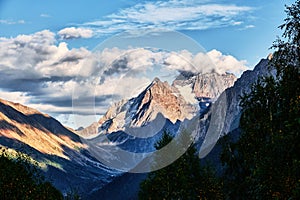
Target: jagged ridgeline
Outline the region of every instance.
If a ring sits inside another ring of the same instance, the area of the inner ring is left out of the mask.
[[[160,139],[162,130],[168,130],[175,133],[185,119],[189,119],[202,112],[200,124],[202,127],[197,138],[199,145],[204,140],[206,127],[208,127],[211,107],[225,94],[227,98],[227,113],[224,122],[224,133],[233,129],[238,122],[241,110],[238,105],[240,95],[250,90],[250,85],[256,81],[258,74],[263,75],[272,73],[267,67],[268,59],[264,59],[251,71],[246,71],[236,82],[236,77],[231,74],[219,74],[215,73],[205,74],[181,74],[171,84],[155,78],[140,94],[129,99],[124,99],[110,107],[104,116],[90,126],[78,132],[64,126],[50,116],[28,107],[0,99],[0,145],[25,153],[41,165],[46,179],[50,181],[64,194],[74,190],[84,197],[90,197],[104,190],[110,191],[110,187],[121,181],[124,185],[129,184],[122,177],[130,178],[134,182],[139,180],[138,178],[130,177],[122,172],[108,167],[95,158],[90,152],[88,145],[82,142],[79,135],[98,139],[105,135],[110,141],[98,144],[104,148],[112,149],[116,146],[130,152],[153,152],[155,142]],[[157,134],[156,129],[149,129],[150,123],[157,123],[153,128],[159,128]],[[152,131],[153,136],[146,137],[148,133],[140,130]],[[138,188],[132,187],[132,192],[137,192]],[[131,130],[131,136],[125,132]]]
[[[150,123],[152,121],[157,117],[158,113],[162,113],[163,117],[175,124],[177,120],[182,121],[185,119],[191,119],[200,109],[199,104],[201,103],[202,108],[209,103],[216,100],[221,93],[227,88],[232,86],[237,78],[232,74],[223,74],[221,75],[216,73],[202,74],[191,74],[187,75],[183,73],[175,79],[171,85],[167,82],[163,82],[156,77],[149,86],[137,96],[130,99],[124,99],[119,102],[115,102],[101,119],[90,126],[78,132],[80,135],[88,137],[97,135],[101,133],[112,133],[118,131],[124,131],[126,127],[140,127]]]

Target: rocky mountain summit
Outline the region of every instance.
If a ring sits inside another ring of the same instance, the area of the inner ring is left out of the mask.
[[[210,85],[210,80],[204,81],[207,76],[219,78],[223,76],[223,85],[228,84],[232,86],[218,92],[213,92],[208,95],[200,95],[205,93],[198,93],[197,99],[200,99],[199,103],[200,109],[203,107],[203,103],[206,111],[202,117],[198,122],[200,129],[196,138],[196,147],[204,151],[203,155],[208,155],[205,158],[213,162],[219,162],[219,155],[221,147],[218,145],[214,148],[215,145],[218,138],[225,134],[232,132],[239,133],[238,128],[240,117],[242,110],[239,105],[242,95],[249,92],[252,84],[254,84],[259,78],[274,75],[276,72],[269,64],[271,58],[270,55],[267,59],[263,59],[251,70],[246,71],[234,82],[236,78],[230,75],[229,76],[219,75],[207,75],[198,77],[198,83],[205,83],[207,84],[198,84],[201,85],[207,85],[207,91],[219,91],[212,89],[213,82],[212,80]],[[125,174],[108,185],[106,186],[104,190],[95,191],[91,197],[102,195],[107,197],[111,197],[111,191],[117,191],[121,194],[126,194],[130,198],[135,198],[139,189],[138,184],[144,177],[143,175],[133,174]],[[176,79],[171,86],[177,87],[181,92],[185,98],[195,95],[193,88],[195,81],[191,81],[197,79],[197,76],[190,74],[184,74]],[[207,102],[201,102],[207,98],[211,104],[208,108],[205,105]],[[217,129],[213,128],[212,129],[213,131],[209,131],[211,127],[215,127],[215,125],[220,126]],[[124,195],[115,194],[115,198],[120,198]],[[132,143],[126,145],[138,146],[138,143]],[[222,116],[218,116],[218,110],[221,110]],[[215,102],[206,97],[216,98]],[[213,120],[213,118],[223,118],[220,120]],[[216,122],[221,122],[221,125],[213,124]],[[215,149],[209,154],[209,153],[213,148]],[[215,134],[214,130],[219,131]],[[182,91],[182,88],[187,89]]]
[[[135,184],[138,188],[138,182],[142,177],[137,179],[133,176],[125,175],[130,177],[131,183],[124,179],[121,172],[110,168],[103,164],[91,152],[90,144],[95,145],[96,153],[101,152],[101,158],[109,162],[117,160],[120,165],[125,164],[119,158],[119,154],[114,154],[119,148],[123,151],[133,153],[137,152],[150,153],[154,150],[153,144],[161,137],[162,130],[168,130],[174,133],[178,132],[180,126],[190,119],[198,124],[199,131],[196,139],[197,147],[201,148],[205,144],[210,142],[210,138],[218,139],[222,134],[226,134],[238,128],[240,115],[242,111],[239,105],[241,95],[250,91],[251,85],[257,81],[259,77],[274,75],[276,71],[269,66],[269,59],[262,59],[254,69],[245,71],[238,80],[233,74],[225,74],[221,75],[216,73],[200,74],[182,73],[170,84],[156,78],[138,95],[130,99],[124,99],[111,106],[106,113],[98,122],[94,122],[91,126],[81,130],[75,131],[65,127],[53,118],[34,109],[18,104],[0,99],[0,146],[24,152],[32,157],[44,166],[46,178],[53,180],[54,185],[64,193],[71,187],[78,186],[83,197],[98,197],[105,190],[106,194],[111,190],[136,194],[137,188],[128,187],[133,191],[122,191],[123,185]],[[214,122],[224,123],[216,130],[221,131],[210,136],[210,127],[214,126]],[[79,137],[77,133],[86,136],[91,136],[90,143]],[[218,114],[214,114],[221,105],[222,120],[218,120]],[[143,159],[142,155],[137,159],[133,156],[130,161],[136,163]],[[142,132],[153,131],[153,135],[145,138]],[[213,121],[214,116],[217,120]]]
[[[162,82],[156,77],[151,84],[140,94],[138,96],[127,101],[122,101],[116,104],[110,108],[107,112],[104,117],[99,120],[100,127],[100,131],[104,131],[111,132],[119,130],[123,128],[124,126],[137,127],[145,126],[152,121],[157,117],[158,113],[161,113],[164,117],[168,119],[173,123],[174,123],[178,120],[182,121],[187,118],[191,118],[196,110],[196,107],[192,105],[185,101],[184,97],[182,96],[177,88],[171,86],[166,82]],[[111,123],[108,125],[107,123],[108,119]]]
[[[128,100],[124,99],[112,105],[105,114],[99,121],[94,123],[85,129],[79,131],[79,134],[83,136],[93,136],[103,133],[110,133],[118,131],[124,131],[126,127],[136,128],[138,127],[142,127],[150,123],[160,114],[165,118],[169,120],[174,124],[178,121],[182,121],[186,119],[191,119],[198,112],[209,105],[211,101],[214,101],[226,88],[231,87],[236,79],[234,75],[229,73],[221,75],[216,73],[204,74],[187,74],[181,73],[173,82],[170,86],[167,81],[163,82],[156,77],[149,86],[136,97]],[[200,102],[204,99],[204,104]]]

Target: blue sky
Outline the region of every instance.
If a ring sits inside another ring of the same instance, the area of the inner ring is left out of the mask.
[[[187,24],[177,28],[167,23],[164,25],[164,20],[157,19],[164,27],[173,29],[173,28],[193,38],[207,50],[213,49],[217,49],[224,53],[230,54],[248,61],[250,67],[256,64],[261,57],[265,57],[276,36],[282,34],[277,28],[282,22],[285,16],[283,11],[285,3],[289,5],[294,1],[265,1],[253,0],[209,1],[206,0],[202,1],[193,1],[206,5],[217,4],[225,6],[232,5],[239,7],[247,7],[250,9],[241,12],[232,18],[238,25],[233,25],[228,21],[222,25],[217,25],[218,19],[214,20],[212,16],[206,17],[213,22],[203,29],[198,25],[191,25],[194,19],[191,17]],[[146,3],[168,8],[172,5],[176,7],[176,3],[171,3],[164,1],[167,5],[158,4],[157,1],[124,1],[126,0],[106,1],[97,0],[91,1],[75,1],[66,0],[62,1],[56,0],[47,1],[21,0],[0,0],[0,35],[3,37],[13,37],[22,34],[29,34],[46,29],[56,32],[66,27],[78,27],[83,26],[88,27],[87,23],[103,22],[118,19],[117,15],[126,15],[125,11],[134,13],[139,11],[137,5],[147,4]],[[87,47],[91,49],[102,40],[112,35],[110,34],[98,34],[96,38],[74,41],[70,41],[69,45],[76,47],[83,46]],[[183,7],[192,8],[199,3],[184,3],[170,11],[176,11]],[[115,32],[110,32],[113,34],[125,30],[128,22],[126,22],[117,27]],[[151,21],[152,16],[141,16]],[[200,23],[206,24],[204,21],[205,15]],[[132,28],[138,24],[131,23]],[[200,16],[195,14],[195,19]],[[99,30],[103,27],[99,25]],[[187,30],[192,27],[193,30]]]
[[[21,0],[0,0],[0,77],[2,81],[0,85],[0,98],[8,99],[29,105],[48,113],[58,118],[65,124],[76,127],[71,119],[72,109],[72,92],[74,87],[84,87],[78,81],[78,70],[88,62],[91,66],[88,72],[81,77],[92,77],[94,68],[91,63],[95,63],[95,55],[91,51],[100,44],[114,44],[112,36],[122,32],[156,28],[177,31],[189,38],[188,41],[201,45],[212,56],[212,60],[224,61],[224,69],[218,68],[221,72],[228,70],[233,72],[254,67],[261,58],[265,58],[271,52],[269,48],[276,37],[281,35],[281,31],[277,27],[282,24],[285,17],[284,4],[290,5],[294,1],[244,0],[208,0],[198,1],[194,0],[140,1],[117,0],[109,1],[95,0],[91,1],[49,0],[45,1]],[[148,66],[149,56],[154,56],[158,64],[162,56],[170,62],[177,61],[171,55],[150,52],[140,48],[125,59],[145,58],[141,63]],[[106,104],[114,94],[105,91],[102,85],[102,92],[99,93],[97,107]],[[117,53],[125,53],[120,49],[108,49],[100,54],[103,62]],[[196,63],[196,56],[192,58],[190,53],[198,54],[188,47],[182,49],[190,52],[180,52],[180,55]],[[95,121],[93,115],[83,109],[80,113],[80,117],[90,118],[83,125]],[[79,94],[89,96],[91,92],[80,91]],[[135,65],[129,63],[128,68],[135,69]],[[173,44],[186,46],[175,40]],[[89,85],[84,85],[91,91],[95,90]],[[105,111],[103,107],[101,112],[97,112],[97,117]]]

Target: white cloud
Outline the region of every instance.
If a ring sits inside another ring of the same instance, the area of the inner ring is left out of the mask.
[[[51,16],[51,15],[43,13],[39,15],[41,16],[39,17],[46,18],[50,18]]]
[[[255,25],[254,25],[250,24],[252,25],[247,25],[243,28],[241,29],[243,30],[255,28]]]
[[[244,27],[247,29],[251,28],[255,28],[255,26],[253,25],[248,25]]]
[[[146,48],[131,48],[127,49],[109,48],[103,50],[99,52],[92,52],[84,48],[68,48],[67,43],[57,41],[54,33],[48,30],[44,30],[30,35],[20,35],[14,38],[0,38],[0,75],[1,79],[0,86],[0,98],[16,101],[50,114],[69,114],[73,112],[72,103],[72,97],[79,105],[76,109],[78,115],[90,115],[95,112],[100,115],[104,113],[112,101],[118,100],[121,98],[129,98],[136,95],[152,81],[153,77],[158,76],[164,77],[168,81],[178,75],[178,71],[209,72],[213,70],[219,73],[224,73],[229,71],[237,74],[246,69],[246,61],[241,61],[229,55],[224,55],[217,50],[213,50],[207,53],[199,53],[195,55],[185,49],[179,52],[169,52]],[[93,104],[95,104],[96,110],[94,109]]]
[[[18,21],[13,20],[9,20],[5,19],[7,20],[2,19],[2,21],[0,18],[0,24],[12,25],[21,24],[25,24],[25,20],[16,20]]]
[[[145,77],[139,77],[141,78],[135,77],[126,77],[126,76],[121,78],[114,78],[106,80],[104,84],[97,87],[96,90],[96,95],[102,95],[100,94],[105,93],[108,95],[112,95],[117,94],[121,97],[115,98],[115,100],[127,99],[129,99],[136,96],[141,92],[153,81]],[[112,102],[110,103],[114,103],[116,102]]]
[[[195,55],[185,50],[178,53],[172,53],[164,60],[167,64],[169,69],[185,71],[190,71],[194,73],[209,73],[214,71],[220,74],[223,74],[227,72],[233,73],[238,76],[244,71],[249,68],[245,65],[248,63],[244,60],[240,61],[230,55],[224,55],[220,52],[214,49],[206,53],[201,52]]]
[[[48,113],[50,113],[52,115],[57,115],[57,113],[70,113],[70,107],[66,106],[65,107],[63,106],[58,106],[50,104],[40,103],[30,103],[25,105],[28,106],[32,108],[34,108],[41,112]]]
[[[91,29],[83,28],[67,27],[69,28],[65,28],[59,31],[58,34],[62,39],[66,39],[83,38],[91,38],[93,35],[93,31]]]
[[[99,115],[76,115],[62,114],[58,114],[55,118],[61,122],[62,123],[69,127],[74,127],[75,129],[81,127],[86,127],[92,124],[91,123],[99,120],[101,116]]]
[[[139,4],[131,8],[122,10],[121,12],[117,14],[109,15],[108,18],[114,19],[118,23],[123,21],[121,20],[135,21],[141,23],[154,23],[152,24],[175,22],[190,21],[199,18],[207,17],[211,16],[230,17],[235,16],[240,13],[245,11],[249,11],[251,9],[248,7],[240,7],[232,5],[209,4],[205,5],[201,5],[193,4],[189,5],[185,4],[179,4],[175,1],[170,1],[169,3],[163,2],[150,3],[150,2],[143,4]]]
[[[239,76],[242,72],[248,69],[247,65],[246,67],[247,61],[245,60],[238,60],[234,57],[230,55],[223,55],[221,52],[214,49],[214,50],[211,51],[207,53],[212,62],[215,66],[215,68],[216,72],[221,73],[230,72],[235,74]]]
[[[179,30],[202,30],[212,28],[235,26],[242,24],[245,16],[246,15],[255,8],[244,6],[239,6],[231,4],[216,4],[209,1],[188,1],[171,0],[167,1],[160,1],[139,3],[131,7],[125,8],[115,13],[108,15],[101,20],[87,22],[81,25],[80,26],[93,28],[94,32],[100,35],[105,34],[110,34],[122,31],[139,29],[142,28],[153,28]]]
[[[62,42],[57,45],[56,44],[55,34],[47,30],[46,30],[29,35],[20,35],[14,38],[0,38],[0,61],[1,71],[4,72],[10,73],[11,78],[24,78],[37,79],[55,76],[59,77],[74,76],[77,74],[85,60],[91,59],[92,54],[84,48],[74,49],[69,49],[66,43]]]
[[[28,95],[24,92],[12,92],[2,91],[0,88],[0,98],[10,101],[17,103],[23,104],[25,105],[29,103],[31,97],[27,96]]]
[[[235,21],[237,22],[233,22],[233,25],[237,25],[235,26],[240,25],[244,23],[240,21]]]

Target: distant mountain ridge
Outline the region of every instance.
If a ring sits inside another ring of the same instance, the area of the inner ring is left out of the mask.
[[[239,104],[241,95],[250,91],[252,85],[261,77],[269,76],[273,76],[276,72],[269,64],[271,58],[270,55],[267,59],[263,59],[255,66],[253,70],[248,70],[243,73],[240,78],[233,82],[232,86],[227,88],[222,92],[220,94],[209,110],[199,122],[201,129],[196,139],[196,147],[201,148],[203,141],[205,141],[208,128],[211,122],[211,118],[212,112],[214,105],[224,105],[225,113],[224,120],[222,121],[224,125],[220,132],[221,133],[215,133],[221,137],[225,134],[234,133],[234,137],[237,137],[239,133],[239,129],[238,129],[240,117],[242,110]],[[139,184],[141,180],[145,178],[145,174],[131,174],[129,173],[116,179],[111,183],[106,186],[105,189],[96,191],[93,193],[91,197],[94,198],[98,196],[104,196],[104,199],[108,199],[112,198],[117,199],[121,199],[125,196],[121,194],[126,194],[129,199],[138,199],[137,194],[139,190]],[[204,158],[211,163],[216,164],[221,166],[219,155],[222,148],[219,144]],[[193,87],[192,80],[190,73],[188,77],[181,77],[177,83],[182,87],[189,85]],[[225,104],[220,103],[225,100]],[[206,145],[209,147],[209,143]],[[126,181],[130,179],[130,182]],[[118,191],[117,193],[114,191]]]
[[[16,139],[34,148],[43,153],[54,155],[64,158],[68,157],[64,152],[62,145],[71,149],[78,148],[83,148],[83,145],[80,141],[80,137],[53,118],[36,110],[20,104],[7,101],[0,99],[0,136],[4,136],[10,138]]]
[[[81,142],[81,138],[70,129],[65,127],[59,122],[48,115],[26,106],[1,99],[0,100],[0,147],[9,149],[13,149],[24,153],[39,163],[43,166],[43,170],[47,179],[53,182],[54,186],[64,193],[69,191],[78,185],[80,186],[77,192],[84,197],[95,188],[100,188],[109,182],[112,176],[115,176],[115,171],[106,168],[94,158],[89,153],[85,144]]]
[[[201,109],[201,105],[199,108],[199,100],[202,99],[213,101],[227,88],[232,86],[237,78],[232,74],[227,73],[227,74],[210,73],[208,74],[189,74],[188,76],[180,75],[173,81],[172,85],[169,85],[168,82],[163,82],[156,77],[149,86],[136,97],[128,100],[124,99],[112,105],[105,114],[99,121],[92,124],[88,127],[77,132],[81,135],[86,136],[97,135],[103,133],[112,133],[118,131],[124,131],[126,126],[132,128],[145,126],[155,119],[159,113],[174,124],[177,120],[182,121],[186,119],[191,119]]]
[[[275,74],[275,70],[269,67],[269,58],[261,60],[255,68],[247,71],[238,79],[231,74],[220,75],[215,73],[207,74],[190,74],[177,77],[171,85],[156,79],[138,95],[128,100],[125,99],[113,105],[99,121],[94,123],[90,127],[77,132],[65,127],[53,118],[34,109],[15,103],[0,99],[0,145],[24,152],[47,165],[45,172],[47,178],[51,179],[56,187],[65,193],[71,187],[78,186],[79,192],[85,198],[93,197],[97,199],[102,192],[101,190],[104,186],[106,195],[110,190],[122,192],[122,188],[126,188],[123,184],[127,184],[127,188],[132,184],[138,185],[133,175],[127,174],[131,183],[127,183],[118,172],[103,165],[90,153],[86,145],[77,134],[86,131],[88,135],[92,129],[97,136],[103,134],[108,135],[109,143],[101,145],[104,151],[114,150],[115,145],[127,151],[136,152],[147,149],[155,143],[160,136],[159,134],[150,138],[150,142],[145,138],[139,139],[135,136],[127,135],[122,130],[126,131],[128,127],[133,129],[143,127],[155,121],[165,120],[163,128],[176,132],[181,122],[193,116],[195,112],[204,112],[201,120],[197,121],[202,128],[197,138],[199,147],[205,138],[207,129],[210,124],[210,118],[213,106],[218,104],[222,99],[226,98],[226,114],[222,134],[226,134],[238,128],[240,115],[242,111],[239,105],[241,95],[250,91],[251,85],[260,77]],[[103,141],[97,137],[95,143]],[[137,191],[128,191],[134,195]],[[121,179],[122,185],[116,184]],[[119,194],[111,194],[113,198]],[[111,189],[110,186],[120,187]]]
[[[240,117],[242,112],[242,108],[240,106],[241,96],[250,92],[253,84],[257,82],[260,78],[264,77],[271,76],[275,77],[276,73],[276,69],[273,68],[270,64],[272,57],[271,53],[267,58],[261,59],[259,63],[255,66],[253,70],[248,70],[243,73],[240,78],[236,81],[232,87],[228,88],[220,95],[219,100],[226,97],[227,101],[226,106],[226,117],[223,130],[222,131],[222,135],[227,134],[232,131],[238,128],[239,124]]]
[[[183,74],[180,75],[174,80],[172,85],[178,88],[183,87],[189,86],[194,94],[196,98],[208,98],[215,99],[226,89],[232,86],[237,79],[235,75],[230,73],[223,74],[219,74],[214,72],[213,73],[197,74],[191,74],[187,75]]]
[[[125,127],[130,127],[135,128],[144,126],[150,123],[155,120],[159,113],[164,117],[168,119],[174,124],[177,120],[181,121],[187,118],[192,118],[194,112],[196,112],[197,108],[189,103],[185,101],[184,97],[180,94],[177,88],[169,85],[167,82],[162,82],[156,77],[149,86],[136,97],[128,100],[122,100],[110,107],[106,113],[98,122],[98,126],[94,127],[93,126],[90,128],[97,128],[93,130],[88,128],[89,129],[82,130],[86,132],[91,131],[95,134],[102,133],[110,133],[122,130],[125,130]]]

